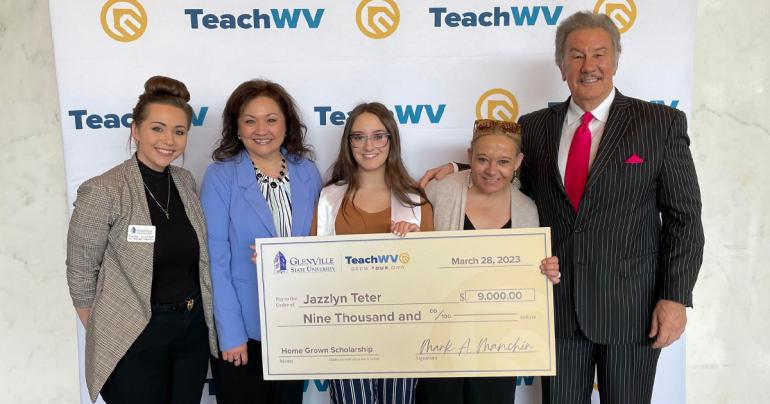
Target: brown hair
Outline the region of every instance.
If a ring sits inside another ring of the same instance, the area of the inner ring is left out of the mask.
[[[193,113],[192,108],[189,104],[190,94],[185,84],[177,80],[163,76],[153,76],[144,83],[145,92],[138,97],[138,101],[132,112],[133,122],[137,127],[147,118],[147,109],[150,104],[163,104],[177,107],[183,110],[187,117],[187,125],[189,129],[191,122]]]
[[[312,159],[313,155],[312,148],[305,144],[306,125],[301,120],[295,101],[281,85],[267,80],[249,80],[239,85],[233,92],[228,99],[222,114],[222,125],[221,138],[217,147],[212,154],[212,158],[216,161],[222,161],[234,157],[246,148],[238,138],[238,119],[246,105],[254,99],[261,96],[268,97],[278,104],[285,118],[286,124],[286,133],[282,146],[287,150],[289,154]]]
[[[374,114],[383,124],[390,135],[388,145],[389,151],[385,165],[385,181],[392,193],[403,205],[411,207],[424,205],[428,199],[423,191],[410,176],[402,162],[399,130],[392,113],[383,104],[376,102],[359,104],[351,111],[346,121],[340,143],[339,154],[331,170],[331,177],[326,184],[348,185],[340,210],[344,213],[344,208],[348,200],[352,201],[359,187],[357,175],[358,165],[353,155],[349,139],[355,120],[364,113]],[[417,204],[409,198],[408,193],[419,194],[422,200]]]

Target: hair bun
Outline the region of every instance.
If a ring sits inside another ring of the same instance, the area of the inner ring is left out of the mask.
[[[187,102],[190,100],[190,94],[185,84],[177,80],[163,76],[153,76],[147,80],[144,86],[145,90],[144,96],[172,96],[180,98]]]

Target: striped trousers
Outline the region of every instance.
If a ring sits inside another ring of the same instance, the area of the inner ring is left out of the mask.
[[[415,400],[415,390],[417,385],[418,379],[410,379],[399,378],[397,379],[357,379],[331,380],[330,384],[331,404],[414,404]]]
[[[556,353],[557,375],[552,377],[542,377],[543,404],[590,404],[596,374],[601,404],[650,404],[657,364],[661,349],[651,349],[651,342],[607,345],[593,343],[584,336],[570,338],[556,338]]]

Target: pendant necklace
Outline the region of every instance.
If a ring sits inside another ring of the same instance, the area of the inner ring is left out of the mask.
[[[170,173],[167,173],[167,200],[165,209],[158,201],[150,189],[147,185],[143,179],[143,184],[145,188],[153,200],[157,205],[164,213],[167,220],[170,220]]]

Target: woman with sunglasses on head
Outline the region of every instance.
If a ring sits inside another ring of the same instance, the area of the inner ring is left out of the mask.
[[[201,193],[201,201],[207,222],[214,298],[214,311],[222,359],[212,362],[212,370],[217,388],[216,392],[218,404],[239,403],[301,404],[303,394],[303,381],[267,381],[263,379],[257,279],[250,247],[256,238],[299,236],[308,236],[320,188],[320,175],[312,158],[311,150],[304,142],[306,128],[300,118],[295,102],[282,86],[266,80],[250,80],[239,85],[230,96],[223,111],[221,140],[213,155],[215,162],[208,167],[204,177]]]
[[[518,170],[524,157],[521,151],[521,130],[518,123],[483,119],[476,121],[468,154],[470,170],[455,173],[429,183],[425,190],[434,208],[435,231],[455,230],[500,229],[526,227],[538,227],[539,223],[537,210],[534,202],[519,191]],[[420,404],[513,404],[516,386],[514,377],[486,377],[482,378],[450,378],[422,379],[418,387],[417,400]],[[541,267],[550,270],[546,274],[554,283],[558,283],[558,258],[549,256],[541,262]]]
[[[401,159],[401,146],[398,128],[391,112],[381,103],[365,103],[357,106],[349,114],[342,135],[338,157],[331,170],[331,177],[321,192],[312,233],[321,236],[345,234],[393,233],[399,236],[415,231],[429,231],[433,229],[433,212],[423,192],[408,174]],[[332,380],[330,384],[331,402],[335,404],[370,403],[385,404],[414,404],[417,379],[403,379],[366,379]]]
[[[88,180],[79,187],[67,238],[67,275],[71,296],[77,312],[86,329],[85,374],[90,397],[94,402],[100,392],[106,403],[199,403],[208,367],[209,352],[216,354],[216,339],[212,317],[211,291],[204,220],[191,172],[170,164],[185,151],[192,115],[189,92],[183,82],[156,75],[145,82],[145,90],[134,107],[131,134],[137,150],[134,156],[103,174]]]

